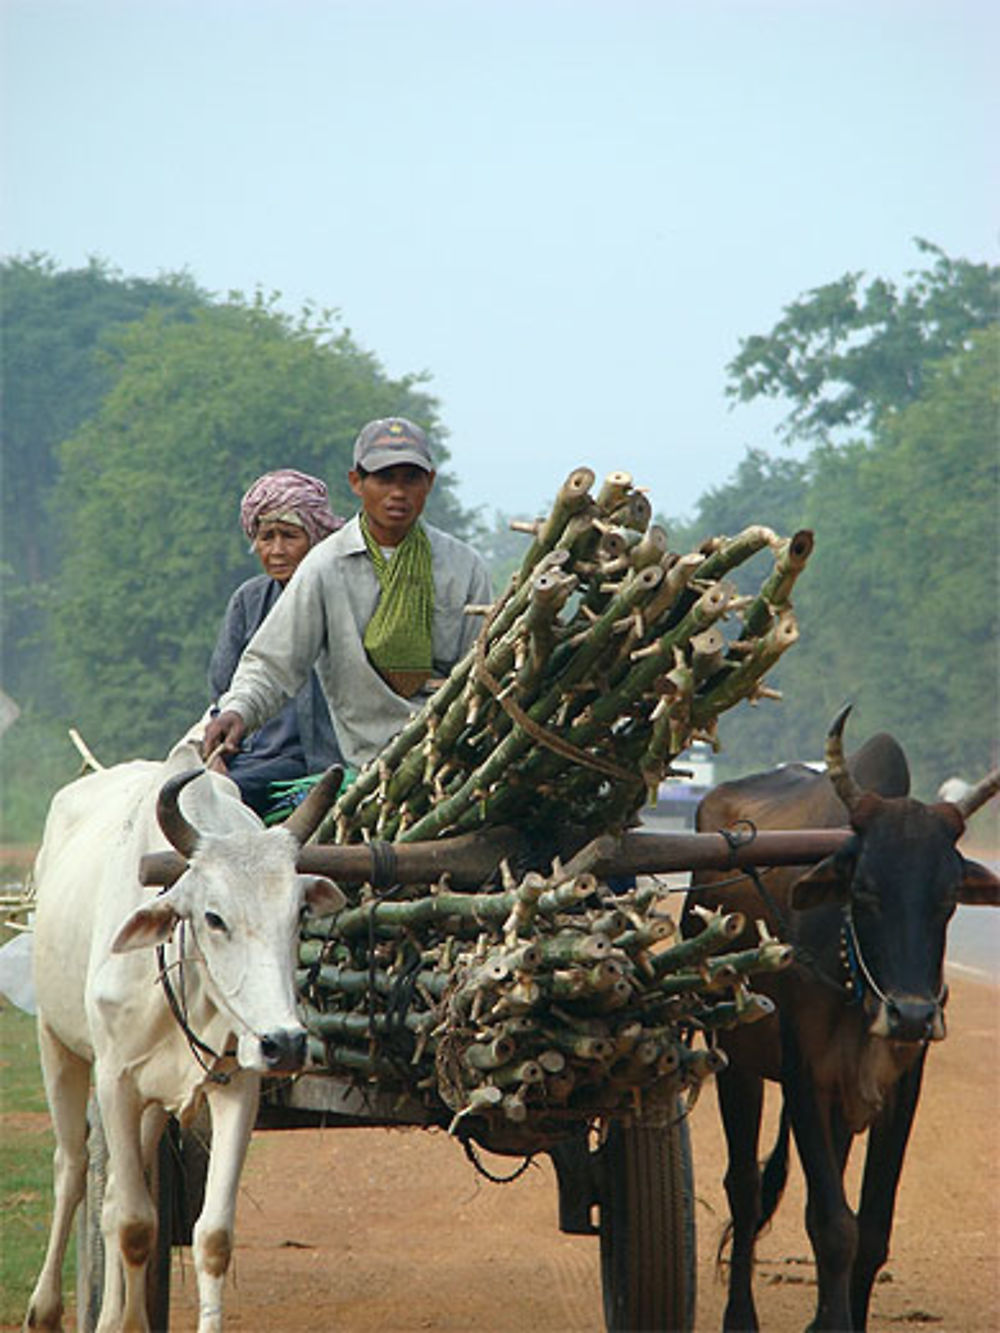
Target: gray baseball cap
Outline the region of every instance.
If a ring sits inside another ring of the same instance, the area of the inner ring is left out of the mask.
[[[371,421],[362,428],[355,442],[353,458],[355,467],[362,467],[367,473],[403,464],[413,464],[429,472],[435,470],[425,431],[404,417],[391,417]]]

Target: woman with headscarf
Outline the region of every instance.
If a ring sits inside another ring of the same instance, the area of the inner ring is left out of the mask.
[[[332,512],[325,482],[295,469],[280,469],[260,476],[243,495],[240,508],[241,525],[264,571],[241,584],[230,598],[210,664],[209,683],[213,699],[218,699],[228,688],[244,648],[271,611],[304,555],[318,542],[344,525]],[[265,818],[282,802],[271,784],[289,784],[341,760],[323,691],[313,672],[301,690],[277,715],[245,739],[241,751],[227,759],[227,771],[240,787],[243,800]]]

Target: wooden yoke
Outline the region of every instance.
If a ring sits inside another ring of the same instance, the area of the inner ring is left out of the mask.
[[[837,851],[852,837],[852,830],[845,828],[770,830],[727,836],[722,833],[657,833],[630,831],[620,836],[602,835],[581,849],[567,866],[569,875],[587,870],[603,878],[712,869],[814,864]],[[453,887],[477,888],[495,878],[503,858],[516,859],[528,851],[523,837],[513,828],[503,827],[450,838],[415,843],[311,844],[302,847],[297,864],[302,873],[323,874],[340,883],[385,886],[397,883],[433,883],[447,872]],[[183,858],[173,851],[143,855],[140,865],[140,881],[147,885],[172,885],[187,867]]]

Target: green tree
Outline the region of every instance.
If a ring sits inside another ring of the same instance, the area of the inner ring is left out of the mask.
[[[0,678],[20,702],[42,699],[49,682],[40,659],[39,616],[56,562],[48,504],[57,473],[56,446],[94,412],[112,382],[99,354],[108,332],[157,308],[168,318],[184,318],[208,299],[185,274],[168,275],[155,280],[125,278],[96,258],[82,269],[58,271],[52,259],[35,254],[0,263],[0,291],[3,303],[3,336],[0,340],[0,383],[3,387],[2,433],[0,437],[0,572],[3,594],[2,655]]]
[[[205,667],[225,602],[236,583],[254,570],[238,522],[238,498],[257,474],[278,466],[294,466],[325,477],[335,510],[349,514],[355,507],[346,479],[358,426],[372,417],[400,413],[414,418],[440,439],[435,401],[419,389],[419,378],[388,379],[374,356],[359,349],[347,332],[308,313],[292,321],[261,296],[249,302],[234,294],[228,302],[206,307],[186,323],[171,323],[154,314],[122,331],[115,340],[113,386],[98,411],[60,450],[62,472],[56,495],[63,541],[57,600],[51,611],[52,642],[71,717],[109,760],[139,753],[158,755],[199,715],[206,703]],[[445,470],[427,507],[430,520],[455,528],[466,521]]]
[[[997,425],[1000,414],[1000,326],[972,335],[967,348],[927,370],[923,398],[884,423],[871,447],[857,446],[846,453],[826,450],[816,465],[808,512],[817,534],[817,554],[798,598],[805,630],[797,667],[813,691],[813,701],[828,711],[846,695],[858,700],[858,730],[886,727],[903,738],[918,782],[927,795],[950,772],[979,776],[997,762],[998,676],[998,503],[1000,495]]]
[[[816,550],[796,593],[802,639],[773,674],[786,699],[778,709],[733,715],[724,732],[724,771],[818,754],[825,723],[847,697],[856,701],[855,735],[892,728],[907,746],[918,782],[930,793],[947,771],[970,771],[996,761],[994,727],[996,711],[997,506],[998,268],[947,257],[936,245],[915,242],[928,262],[901,289],[881,278],[862,286],[862,273],[848,274],[792,302],[770,334],[747,337],[729,368],[728,396],[742,402],[762,396],[784,399],[790,408],[781,431],[786,440],[809,439],[816,445],[804,466],[803,520],[816,534]],[[734,492],[741,492],[747,512],[763,513],[768,498],[764,478],[747,474],[722,491],[722,510],[706,496],[697,518],[707,529],[740,513]]]
[[[802,521],[815,532],[816,549],[794,595],[802,637],[768,680],[783,691],[783,703],[732,712],[721,723],[720,770],[727,775],[792,759],[819,758],[826,724],[844,701],[856,704],[850,735],[855,742],[876,730],[891,730],[906,746],[918,794],[929,797],[950,772],[976,778],[998,762],[996,721],[1000,713],[998,693],[998,510],[1000,475],[996,441],[1000,396],[1000,329],[996,326],[970,336],[967,347],[924,372],[924,393],[917,402],[886,419],[869,444],[859,440],[846,447],[821,446],[812,452]],[[749,509],[757,509],[752,488],[743,494]]]
[[[791,405],[782,430],[787,439],[806,438],[823,443],[838,429],[873,428],[921,398],[929,366],[966,348],[971,333],[997,321],[1000,310],[1000,268],[951,258],[933,244],[917,238],[917,249],[931,261],[925,268],[907,273],[911,283],[901,290],[893,283],[878,277],[862,288],[863,272],[848,273],[789,304],[771,332],[742,339],[739,353],[729,365],[728,397],[748,402],[761,396],[784,399]]]
[[[50,258],[36,254],[0,263],[0,289],[3,301],[3,337],[0,343],[0,381],[3,385],[2,452],[3,467],[2,552],[19,582],[36,582],[52,571],[51,544],[46,537],[45,498],[56,476],[54,448],[95,411],[109,384],[108,370],[97,353],[109,329],[143,317],[150,308],[185,316],[207,299],[185,274],[169,275],[155,281],[122,277],[96,258],[84,268],[59,272]]]

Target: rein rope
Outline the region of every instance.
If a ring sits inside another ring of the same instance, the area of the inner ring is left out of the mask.
[[[790,924],[787,915],[765,885],[761,872],[753,865],[744,868],[743,873],[730,880],[722,881],[722,885],[730,884],[745,876],[751,879],[767,909],[771,912],[778,924],[779,928],[786,937],[790,935]],[[757,837],[758,829],[752,820],[744,818],[737,821],[731,827],[718,830],[729,846],[733,854],[732,863],[735,867],[735,853],[742,848],[752,844]],[[720,886],[713,883],[712,888]]]
[[[183,1032],[192,1054],[211,1082],[224,1085],[231,1082],[231,1075],[215,1070],[205,1057],[210,1057],[214,1061],[219,1061],[234,1053],[226,1052],[220,1054],[197,1036],[189,1025],[187,1014],[186,990],[184,979],[184,952],[185,922],[181,921],[179,928],[178,958],[175,964],[169,966],[166,961],[165,944],[158,944],[156,950],[158,973],[157,979],[162,986],[165,998],[173,1016]],[[181,995],[179,1000],[170,978],[170,970],[176,967]]]
[[[815,979],[847,996],[855,1004],[862,1003],[865,985],[883,1004],[889,1005],[890,1001],[878,984],[864,957],[857,934],[850,901],[843,908],[840,958],[847,975],[847,982],[842,982],[824,971],[814,951],[801,944],[793,944],[796,962],[810,972]],[[764,883],[762,872],[755,866],[745,866],[737,877],[711,884],[712,889],[733,883],[744,877],[751,879],[767,910],[772,914],[786,942],[791,943],[791,923],[788,915]],[[718,830],[734,852],[753,843],[758,831],[752,819],[741,819],[729,828]],[[943,988],[938,1003],[944,994]]]

